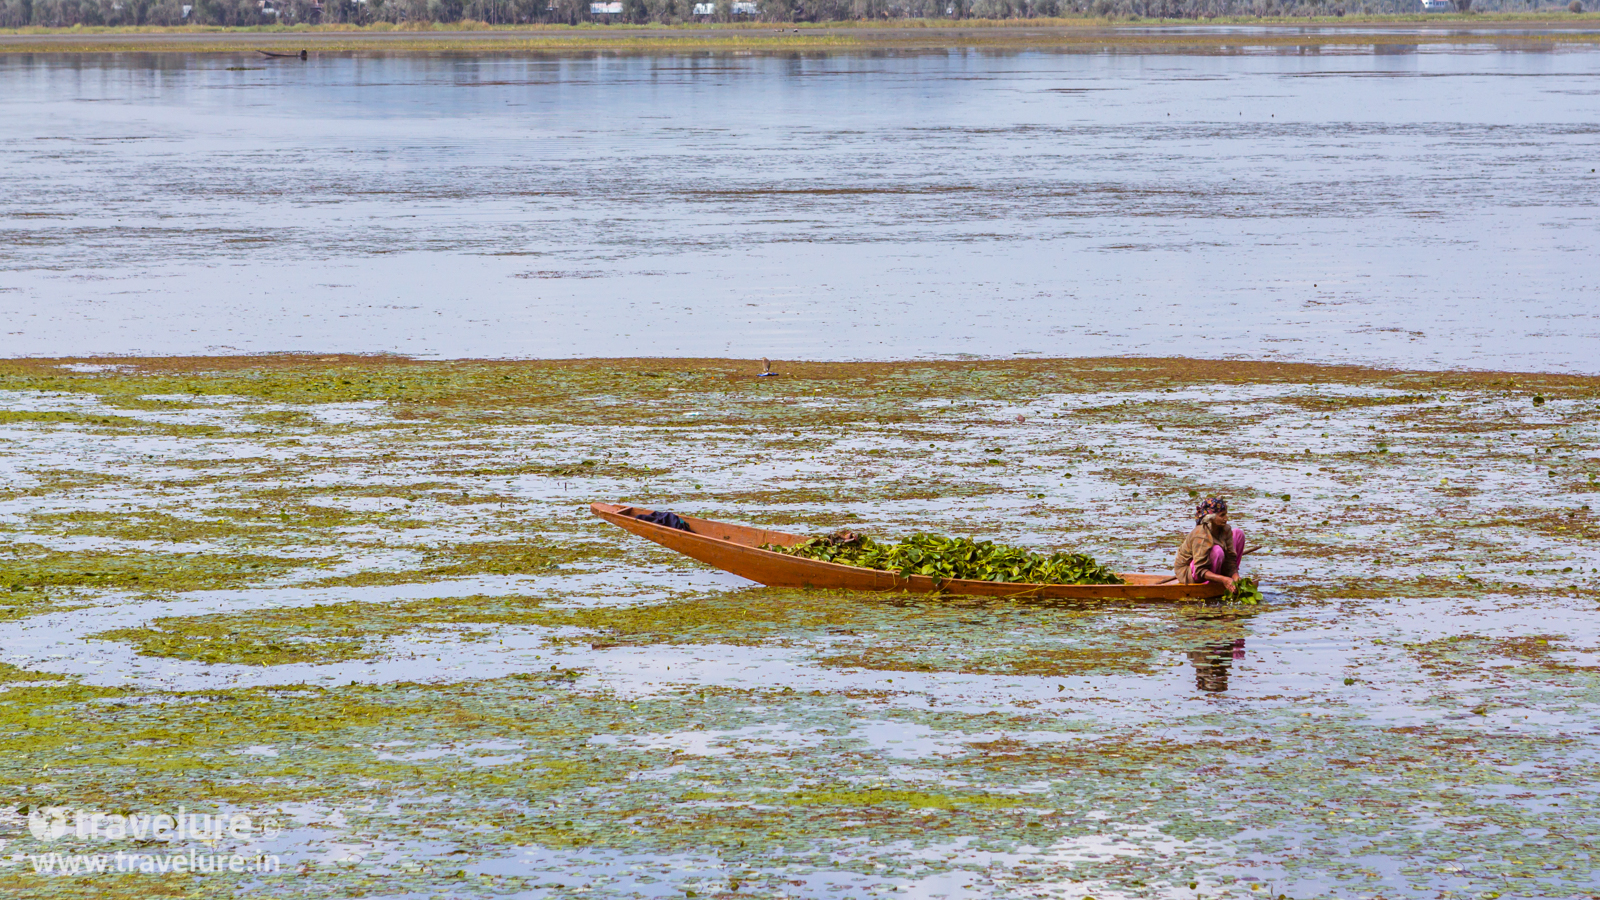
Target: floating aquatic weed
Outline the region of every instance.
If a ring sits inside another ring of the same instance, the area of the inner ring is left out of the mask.
[[[1252,605],[1261,603],[1264,598],[1254,578],[1246,576],[1238,580],[1234,591],[1228,594],[1226,599],[1230,602]]]
[[[219,435],[225,430],[218,426],[175,423],[137,419],[121,416],[79,412],[0,410],[0,425],[26,424],[43,425],[76,425],[141,433],[183,437],[203,437]]]
[[[1162,882],[1203,885],[1205,896],[1346,894],[1577,897],[1594,890],[1587,823],[1598,806],[1590,732],[1598,693],[1589,605],[1566,590],[1595,566],[1596,521],[1571,492],[1589,473],[1549,452],[1529,479],[1529,448],[1567,440],[1575,456],[1590,454],[1594,380],[1527,377],[1571,421],[1544,425],[1479,417],[1484,405],[1424,412],[1407,403],[1447,382],[1471,397],[1485,377],[1195,361],[785,365],[785,379],[763,386],[725,361],[488,363],[268,359],[139,361],[110,374],[68,374],[37,360],[0,361],[0,395],[45,410],[152,391],[191,394],[247,426],[221,441],[151,428],[148,463],[110,426],[19,420],[4,426],[20,474],[1,487],[13,540],[0,568],[79,580],[59,586],[3,582],[10,668],[0,671],[0,797],[110,809],[314,807],[349,823],[316,831],[280,876],[238,885],[214,878],[162,881],[173,896],[498,895],[579,893],[593,868],[487,883],[452,876],[479,860],[583,846],[645,867],[660,854],[709,852],[748,895],[818,893],[818,873],[895,873],[909,889],[1004,898],[1071,882],[1104,894],[1171,894]],[[741,587],[614,536],[587,516],[587,500],[617,496],[669,507],[695,482],[719,517],[908,534],[934,520],[1014,546],[1138,549],[1165,563],[1199,473],[1274,541],[1261,573],[1294,602],[1163,608]],[[149,673],[201,667],[128,659],[122,648],[83,643],[96,630],[150,623],[123,638],[174,657],[221,663],[288,661],[289,654],[419,652],[417,661],[244,671],[253,689],[153,690]],[[139,605],[110,590],[158,565],[164,540],[200,543],[215,562],[172,574],[171,587],[204,593]],[[0,896],[145,897],[147,879],[41,880],[23,867],[0,868]],[[1368,437],[1310,462],[1232,424],[1304,425],[1312,414],[1331,435]],[[342,837],[403,848],[411,867],[322,864]],[[414,418],[361,432],[334,421],[351,399]],[[232,579],[242,554],[321,557]],[[1013,409],[1074,398],[1086,408],[1054,422],[1034,411],[1019,429]],[[470,681],[456,665],[485,658],[527,673]],[[1120,401],[1175,382],[1205,389],[1150,405]],[[540,571],[538,596],[451,596],[500,590]],[[318,419],[248,419],[298,401]],[[1373,423],[1404,456],[1369,454]],[[510,652],[511,636],[547,629],[552,640]],[[13,817],[8,854],[38,849]],[[1000,445],[1011,467],[970,467]],[[1226,670],[1226,694],[1196,687]],[[630,893],[595,879],[588,895]],[[1049,501],[1013,503],[1049,484]],[[826,408],[784,403],[786,390]],[[679,882],[707,897],[721,887]]]
[[[241,634],[235,631],[212,635],[196,634],[193,628],[166,629],[164,621],[159,620],[146,627],[109,630],[92,635],[91,639],[130,642],[141,656],[153,656],[209,663],[228,663],[248,665],[279,665],[301,663],[331,663],[371,657],[377,654],[359,634],[336,638],[262,637],[255,634]]]
[[[309,411],[294,409],[281,409],[247,414],[243,417],[245,421],[265,427],[314,428],[324,423]]]
[[[518,595],[476,596],[383,602],[353,602],[182,617],[164,616],[139,627],[109,630],[88,635],[87,639],[128,642],[142,655],[204,662],[267,666],[301,663],[330,663],[373,658],[382,654],[382,640],[405,634],[451,635],[460,640],[483,640],[490,626],[565,624],[574,611],[550,611],[540,599]]]
[[[121,551],[52,552],[36,545],[12,545],[19,556],[0,565],[0,582],[32,588],[65,587],[91,587],[150,592],[181,591],[236,586],[276,577],[308,561],[304,560],[254,554],[192,553],[157,553],[127,550]]]
[[[61,681],[65,680],[65,676],[53,673],[38,672],[26,670],[7,663],[0,663],[0,683],[41,682]]]
[[[482,575],[516,576],[547,572],[564,563],[589,560],[605,555],[612,548],[589,545],[553,545],[546,541],[524,539],[481,542],[465,542],[424,549],[421,567],[402,570],[368,570],[346,575],[326,577],[313,583],[321,587],[394,585]]]
[[[902,576],[921,575],[943,580],[953,579],[1042,584],[1122,584],[1122,578],[1087,555],[1056,552],[1047,557],[1027,550],[972,539],[920,533],[894,544],[884,544],[854,533],[812,538],[791,547],[769,544],[764,549],[801,557],[896,572]]]

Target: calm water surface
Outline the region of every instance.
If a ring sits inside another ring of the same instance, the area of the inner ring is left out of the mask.
[[[729,355],[798,358],[1140,354],[1363,361],[1398,365],[1600,371],[1600,268],[1595,265],[1600,54],[1462,51],[1458,49],[1369,55],[1178,56],[948,53],[817,56],[321,56],[306,63],[243,56],[17,55],[0,59],[0,314],[0,355],[354,350],[441,356]]]

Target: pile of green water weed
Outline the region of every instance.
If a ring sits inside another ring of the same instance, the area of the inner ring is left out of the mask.
[[[883,544],[861,535],[851,534],[811,538],[791,547],[769,544],[762,548],[790,555],[898,573],[902,576],[921,575],[943,580],[974,580],[1012,583],[1102,585],[1123,584],[1122,578],[1087,555],[1058,552],[1047,556],[986,541],[919,532],[896,544]]]
[[[1227,599],[1231,602],[1252,605],[1260,604],[1264,598],[1255,579],[1250,577],[1239,578],[1234,590],[1228,594]]]

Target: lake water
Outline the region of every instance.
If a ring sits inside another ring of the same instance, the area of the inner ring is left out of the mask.
[[[319,55],[306,62],[239,56],[17,54],[0,59],[0,315],[0,355],[177,354],[343,350],[454,357],[724,356],[816,359],[1125,354],[1357,361],[1406,366],[1600,372],[1600,268],[1595,265],[1600,54],[1583,50],[1537,53],[1425,47],[1416,52],[1180,56],[952,52],[839,55]]]

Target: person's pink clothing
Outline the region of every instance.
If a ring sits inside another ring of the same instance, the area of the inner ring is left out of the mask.
[[[1233,571],[1228,571],[1224,568],[1227,561],[1227,555],[1222,545],[1214,543],[1209,552],[1209,571],[1230,577],[1236,576],[1238,569],[1238,564],[1242,562],[1242,557],[1245,544],[1245,532],[1235,526],[1232,530],[1233,558],[1236,562]],[[1189,568],[1191,584],[1199,580],[1196,562],[1191,561]]]

